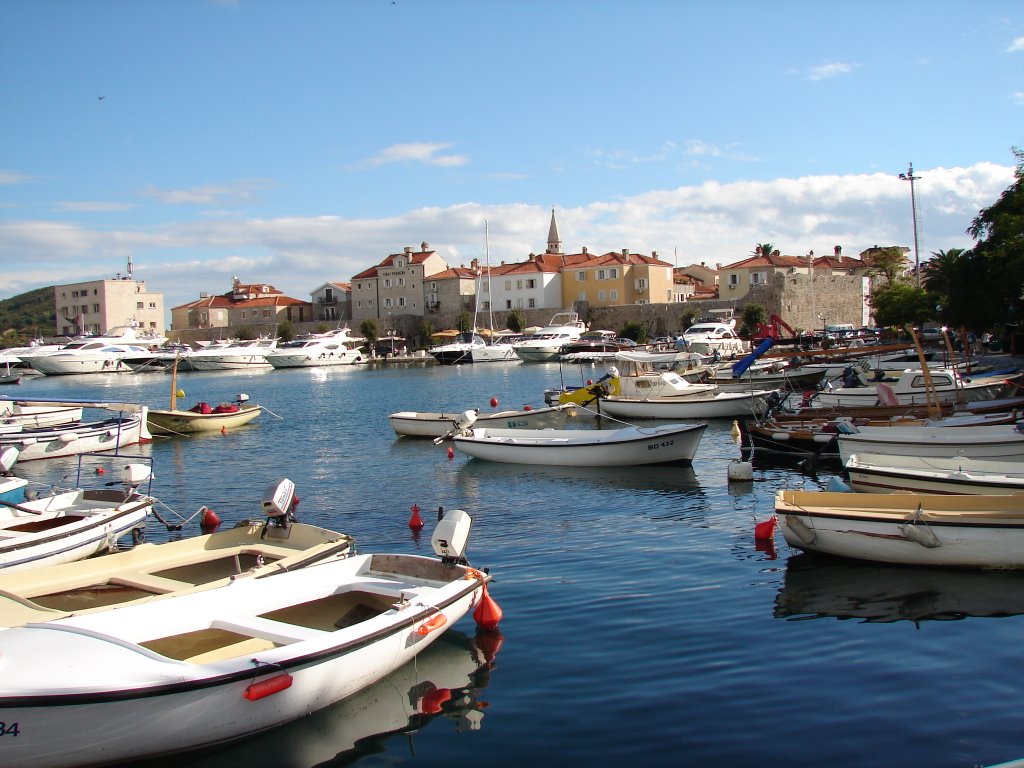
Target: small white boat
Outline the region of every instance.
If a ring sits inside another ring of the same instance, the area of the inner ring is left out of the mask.
[[[19,425],[23,428],[37,428],[54,426],[73,423],[81,420],[83,415],[83,407],[77,404],[73,405],[53,405],[46,403],[33,404],[29,401],[11,399],[0,397],[0,422],[9,425]]]
[[[1006,385],[1006,380],[1001,377],[962,378],[958,372],[947,368],[930,369],[926,372],[918,368],[895,372],[894,376],[882,381],[868,380],[859,369],[851,369],[859,379],[855,386],[844,386],[824,390],[816,394],[811,402],[813,406],[832,407],[870,406],[877,403],[893,405],[928,405],[931,391],[931,401],[937,405],[993,399]]]
[[[124,466],[122,489],[105,488],[58,491],[52,495],[18,502],[0,501],[0,569],[5,573],[75,561],[116,548],[118,539],[143,525],[155,502],[152,496],[137,492],[142,483],[151,482],[151,468],[147,464],[134,462]]]
[[[897,454],[922,457],[959,457],[1024,462],[1024,433],[1015,425],[949,427],[937,426],[859,426],[854,433],[839,433],[836,438],[839,456],[845,465],[852,454]]]
[[[560,429],[564,427],[567,419],[575,414],[575,406],[570,404],[543,408],[487,413],[476,412],[475,424],[479,426],[497,427],[511,429]],[[433,438],[440,437],[454,429],[461,429],[465,413],[423,412],[404,411],[389,414],[389,422],[398,436]]]
[[[646,427],[631,426],[619,429],[549,430],[502,429],[487,427],[468,427],[450,437],[455,448],[472,457],[497,462],[554,466],[629,466],[673,463],[685,465],[691,463],[707,425],[703,423],[691,424],[670,424]]]
[[[860,492],[885,493],[896,491],[939,494],[1001,494],[1024,493],[1024,463],[999,460],[982,460],[959,457],[953,458],[906,456],[890,454],[852,454],[845,466],[853,490]],[[1024,506],[1024,496],[1020,501]]]
[[[782,490],[775,496],[775,511],[786,543],[799,549],[857,559],[914,565],[1017,569],[1024,568],[1024,508],[1019,495],[961,495],[894,493],[887,494]]]
[[[27,768],[91,766],[182,753],[229,742],[295,720],[356,693],[412,660],[475,606],[479,611],[491,601],[485,590],[490,576],[467,566],[463,554],[472,521],[464,511],[449,510],[431,539],[438,559],[406,554],[361,554],[332,559],[263,578],[235,578],[225,586],[191,592],[178,592],[160,600],[123,605],[117,609],[65,615],[0,631],[0,653],[5,669],[0,681],[0,722],[18,725],[18,737],[3,745],[5,764]],[[188,723],[188,728],[168,728],[168,723]]]
[[[732,418],[759,414],[764,410],[766,398],[775,390],[755,390],[744,392],[731,392],[713,391],[701,396],[688,397],[632,398],[612,396],[598,400],[597,406],[600,413],[619,419],[646,419],[681,420],[712,418]]]
[[[43,459],[63,457],[86,453],[110,451],[152,439],[147,427],[147,418],[145,406],[133,411],[122,411],[110,417],[93,421],[85,421],[45,428],[10,431],[0,430],[0,448],[13,446],[19,449],[21,462]]]
[[[352,336],[348,327],[323,333],[306,335],[281,344],[266,353],[265,358],[268,363],[275,368],[320,367],[343,365],[352,365],[365,362],[367,357],[358,347],[367,340],[361,337]]]

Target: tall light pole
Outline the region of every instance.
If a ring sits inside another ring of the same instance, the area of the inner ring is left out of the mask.
[[[900,173],[898,178],[910,182],[913,224],[914,241],[915,263],[915,286],[920,289],[920,268],[918,238],[918,221],[916,201],[916,194],[914,182],[922,177],[914,176],[912,162],[910,162],[906,173]]]

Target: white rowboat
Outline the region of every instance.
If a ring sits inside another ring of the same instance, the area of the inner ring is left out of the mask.
[[[846,468],[853,490],[860,492],[883,493],[894,491],[907,491],[921,493],[969,494],[999,494],[1024,493],[1024,463],[993,460],[908,456],[877,454],[855,454],[850,456]],[[1020,502],[1024,506],[1024,496]]]

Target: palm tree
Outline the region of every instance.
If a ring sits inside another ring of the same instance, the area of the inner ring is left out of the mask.
[[[930,292],[942,296],[948,295],[952,287],[956,284],[957,274],[960,270],[961,264],[965,250],[960,248],[932,252],[933,258],[927,261],[921,268],[924,287]]]
[[[774,244],[770,243],[764,243],[762,244],[756,244],[753,253],[756,256],[763,256],[767,257],[772,255],[772,253],[776,250]]]

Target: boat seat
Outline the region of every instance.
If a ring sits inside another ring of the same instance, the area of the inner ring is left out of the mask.
[[[160,594],[179,591],[192,588],[196,586],[190,583],[139,572],[135,574],[122,574],[111,579],[109,583],[131,587],[147,592]]]
[[[243,621],[217,620],[212,623],[213,627],[256,638],[273,642],[277,645],[285,645],[297,642],[320,638],[331,633],[324,630],[257,617],[246,617]]]

